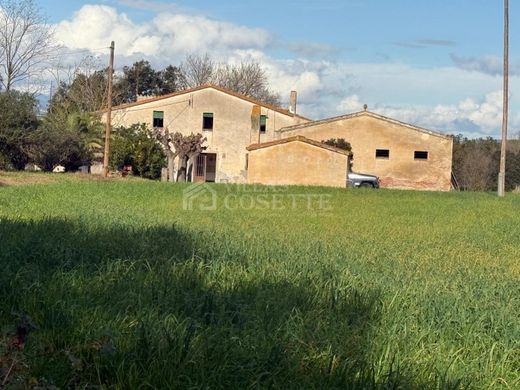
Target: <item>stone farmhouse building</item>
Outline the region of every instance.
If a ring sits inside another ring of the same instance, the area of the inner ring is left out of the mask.
[[[352,171],[356,172],[373,174],[379,177],[383,188],[392,188],[447,191],[451,190],[452,155],[453,137],[394,120],[365,110],[360,112],[283,128],[279,130],[281,139],[297,135],[306,137],[317,141],[321,141],[333,138],[343,138],[352,145]]]
[[[381,187],[446,191],[451,189],[452,141],[451,137],[376,114],[366,110],[333,118],[312,121],[296,113],[296,93],[291,91],[291,101],[289,110],[266,104],[215,85],[205,85],[199,87],[158,97],[147,98],[113,108],[112,122],[113,128],[141,123],[157,128],[168,128],[170,133],[179,132],[186,135],[200,133],[207,139],[205,152],[192,162],[188,178],[195,182],[230,182],[235,183],[315,185],[345,187],[348,167],[357,172],[380,176]],[[325,145],[321,142],[332,138],[343,138],[352,145],[352,153]]]
[[[168,128],[170,133],[180,132],[185,135],[201,133],[207,140],[205,152],[193,164],[190,180],[197,182],[228,182],[247,183],[248,152],[245,148],[254,143],[270,142],[280,135],[276,132],[284,127],[305,123],[310,120],[294,113],[296,103],[294,93],[292,111],[266,104],[223,88],[212,85],[205,85],[199,87],[157,97],[140,99],[136,102],[114,107],[112,114],[112,125],[115,129],[120,126],[128,126],[138,123],[145,123],[151,128]]]

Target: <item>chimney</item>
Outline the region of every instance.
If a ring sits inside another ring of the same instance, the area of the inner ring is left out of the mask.
[[[297,92],[295,91],[291,91],[290,98],[290,102],[289,111],[294,114],[296,114],[297,102]]]

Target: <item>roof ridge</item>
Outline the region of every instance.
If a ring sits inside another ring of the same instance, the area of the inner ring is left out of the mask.
[[[401,125],[417,131],[423,132],[432,135],[451,140],[452,136],[428,129],[415,125],[404,122],[379,114],[370,111],[364,110],[360,111],[342,115],[309,122],[290,126],[286,126],[276,131],[280,132],[284,132],[309,127],[315,125],[332,122],[340,120],[353,118],[359,116],[366,115],[392,123]]]
[[[297,135],[290,137],[261,143],[251,144],[245,148],[249,151],[256,150],[273,146],[279,145],[290,142],[299,141],[318,147],[334,152],[350,156],[352,153],[349,151],[326,144],[306,137],[301,135]]]
[[[311,122],[311,119],[302,116],[291,112],[287,109],[271,104],[263,102],[255,98],[250,97],[227,88],[212,84],[203,84],[199,86],[190,88],[180,91],[176,91],[171,93],[142,99],[135,102],[131,102],[112,107],[112,111],[124,109],[144,104],[151,103],[169,98],[199,91],[205,89],[210,88],[246,101],[292,117],[297,117]],[[102,112],[106,112],[105,108]]]

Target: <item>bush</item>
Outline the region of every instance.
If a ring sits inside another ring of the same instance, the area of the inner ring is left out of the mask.
[[[124,166],[132,166],[132,170],[133,174],[144,178],[153,179],[161,178],[161,170],[165,165],[166,160],[161,146],[153,136],[145,124],[138,124],[127,127],[122,127],[115,129],[112,136],[111,147],[110,165],[112,169],[122,170]]]

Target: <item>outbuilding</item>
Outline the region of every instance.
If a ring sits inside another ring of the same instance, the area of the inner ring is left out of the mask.
[[[347,172],[349,165],[350,152],[301,136],[295,136],[270,142],[255,144],[248,146],[248,183],[253,184],[276,185],[306,185],[340,187],[346,187]]]
[[[279,129],[280,138],[292,138],[296,135],[300,135],[318,142],[334,139],[342,139],[351,144],[352,152],[352,171],[379,176],[382,187],[391,188],[446,191],[451,190],[451,177],[453,137],[444,134],[402,122],[366,110],[360,112],[291,126]]]

